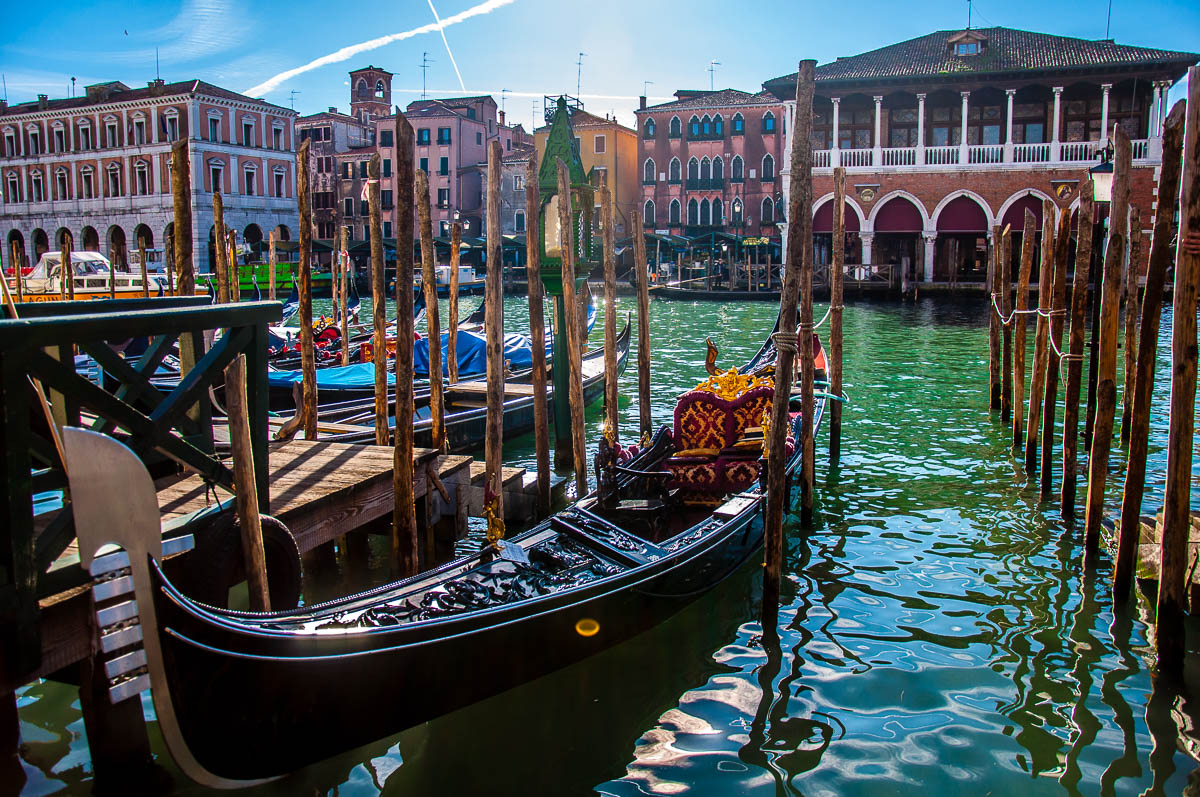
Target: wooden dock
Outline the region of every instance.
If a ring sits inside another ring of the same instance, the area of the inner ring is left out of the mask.
[[[1157,517],[1142,516],[1139,530],[1138,553],[1138,577],[1144,581],[1152,582],[1156,591],[1160,575],[1160,561],[1163,517],[1161,511]],[[1187,593],[1190,615],[1200,615],[1200,512],[1193,511],[1190,516],[1190,524],[1187,548]]]

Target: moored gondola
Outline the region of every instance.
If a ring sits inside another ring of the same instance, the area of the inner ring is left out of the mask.
[[[599,487],[585,498],[509,541],[415,577],[322,604],[262,615],[230,611],[199,605],[172,585],[159,567],[161,549],[154,487],[140,462],[117,442],[84,430],[67,430],[72,493],[79,524],[81,562],[114,586],[103,594],[115,597],[123,567],[130,567],[137,607],[102,606],[97,616],[104,634],[127,634],[103,649],[116,652],[114,696],[128,698],[150,685],[161,731],[182,770],[204,784],[226,786],[275,777],[492,695],[584,658],[650,628],[726,578],[760,547],[763,533],[763,437],[759,425],[771,403],[774,344],[770,338],[743,370],[720,371],[676,401],[673,425],[663,427],[644,448],[620,449],[604,438],[596,462]],[[800,455],[790,443],[784,454],[789,477],[800,467]],[[128,552],[94,559],[98,546],[113,541]],[[798,399],[790,408],[792,438],[799,437]],[[819,425],[825,402],[818,395],[812,420]],[[133,610],[140,614],[139,633],[128,635]],[[119,493],[123,512],[110,511]]]

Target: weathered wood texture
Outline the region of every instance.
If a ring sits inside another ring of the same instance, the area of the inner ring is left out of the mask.
[[[485,317],[487,400],[487,409],[485,431],[485,461],[487,476],[498,502],[495,513],[503,519],[503,486],[502,477],[503,447],[503,413],[505,366],[503,354],[503,339],[504,317],[503,301],[502,238],[500,216],[501,146],[498,140],[488,142],[487,169],[486,227],[487,265],[485,292]]]
[[[992,229],[988,249],[987,279],[989,295],[989,407],[992,412],[1001,412],[1001,358],[1002,354],[1001,333],[1001,320],[992,309],[992,302],[998,303],[1000,288],[999,250],[1000,246],[1000,225],[995,225]]]
[[[428,176],[423,170],[417,170],[415,176],[415,199],[420,240],[422,267],[422,282],[425,300],[428,347],[432,447],[442,449],[445,444],[445,416],[439,304],[437,291],[435,261],[435,248],[433,240]],[[489,260],[489,270],[496,265]],[[401,283],[398,270],[397,285]]]
[[[274,302],[277,298],[277,253],[276,249],[277,241],[277,231],[273,229],[269,232],[268,241],[268,299]]]
[[[604,303],[605,311],[604,330],[605,394],[604,405],[607,430],[611,431],[614,441],[619,439],[618,395],[616,355],[616,319],[615,296],[616,285],[615,244],[615,220],[612,193],[605,183],[600,189],[604,285]]]
[[[999,295],[997,300],[1000,316],[1002,343],[1001,366],[1001,402],[1000,407],[1002,424],[1010,424],[1012,415],[1013,367],[1013,351],[1011,309],[1012,305],[1012,276],[1011,272],[1012,242],[1011,228],[1006,224],[1001,233],[999,264]]]
[[[1192,66],[1189,70],[1179,216],[1179,246],[1175,269],[1172,341],[1172,369],[1160,583],[1158,592],[1156,642],[1160,667],[1177,674],[1182,671],[1186,648],[1186,636],[1183,622],[1186,605],[1185,573],[1189,563],[1187,555],[1195,420],[1194,416],[1197,374],[1197,300],[1200,289],[1200,68]]]
[[[396,159],[394,163],[397,201],[396,224],[397,279],[395,381],[395,422],[394,442],[392,551],[395,567],[401,575],[414,575],[419,569],[419,542],[416,512],[415,476],[413,469],[414,445],[412,420],[414,409],[413,380],[414,319],[411,283],[415,192],[415,181],[413,157],[414,135],[412,126],[402,113],[397,112],[395,125]],[[383,240],[381,231],[373,240]]]
[[[551,483],[549,437],[549,416],[547,398],[547,371],[545,342],[544,291],[540,276],[541,226],[539,222],[541,208],[538,179],[537,154],[532,154],[528,163],[525,182],[526,192],[526,221],[527,285],[530,332],[532,347],[532,382],[534,401],[535,456],[537,476],[537,510],[540,517],[549,513],[551,502]]]
[[[1129,255],[1125,272],[1124,291],[1124,380],[1122,394],[1122,415],[1120,429],[1120,438],[1123,445],[1129,442],[1136,364],[1138,338],[1137,333],[1139,313],[1139,283],[1138,265],[1141,261],[1142,237],[1142,224],[1141,209],[1132,206],[1130,210]]]
[[[639,431],[644,441],[652,432],[650,388],[651,384],[651,344],[649,328],[649,278],[645,240],[642,230],[641,209],[635,206],[632,217],[634,236],[634,267],[637,273],[638,326],[638,345],[636,357],[638,379]]]
[[[1077,452],[1079,425],[1079,406],[1085,341],[1086,308],[1089,288],[1088,276],[1092,252],[1093,186],[1089,176],[1081,179],[1078,189],[1080,198],[1077,243],[1072,286],[1069,334],[1066,365],[1067,373],[1064,401],[1063,472],[1060,496],[1061,514],[1063,518],[1073,518],[1076,499],[1078,469]]]
[[[574,260],[576,256],[573,205],[567,166],[559,158],[557,164],[559,221],[562,279],[564,294],[564,319],[560,326],[566,330],[566,340],[568,355],[569,404],[571,419],[572,460],[575,472],[576,496],[581,499],[587,492],[587,475],[584,430],[584,410],[581,368],[581,342],[579,314],[579,304],[576,300]]]
[[[189,296],[194,293],[195,280],[192,245],[191,186],[188,139],[181,139],[172,145],[171,176],[174,215],[172,231],[174,255],[175,284],[180,295]]]
[[[246,359],[244,354],[240,354],[225,368],[225,393],[229,422],[228,426],[235,486],[235,501],[240,530],[249,594],[250,608],[255,611],[270,611],[268,581],[257,490],[247,404]]]
[[[237,234],[235,230],[227,229],[226,233],[228,254],[227,259],[227,278],[229,285],[230,301],[235,302],[240,302],[240,277],[238,263],[236,238]]]
[[[1048,199],[1043,201],[1043,223],[1039,280],[1038,305],[1034,358],[1032,368],[1024,454],[1026,472],[1031,477],[1036,473],[1038,464],[1038,435],[1045,389],[1046,365],[1046,355],[1049,339],[1049,311],[1051,299],[1051,283],[1053,272],[1053,245],[1055,233],[1055,205]]]
[[[387,306],[384,253],[382,241],[382,229],[381,210],[378,203],[372,201],[369,205],[371,232],[371,277],[373,308],[372,360],[374,367],[374,399],[376,444],[383,446],[389,444],[387,370],[388,358],[386,346]],[[406,197],[406,192],[398,189],[396,200],[398,206],[406,206],[411,210],[412,200]],[[400,305],[408,298],[407,291],[401,291],[402,281],[397,277],[398,315]],[[378,165],[373,158],[368,164],[368,178],[373,173],[378,180]],[[398,162],[397,181],[400,177],[399,169],[403,168]],[[397,263],[397,274],[401,261],[398,254]]]
[[[148,268],[146,260],[145,241],[143,236],[139,235],[137,240],[139,255],[141,280],[142,282],[142,297],[149,298]],[[18,287],[20,282],[18,271]]]
[[[448,342],[447,361],[449,383],[453,384],[459,381],[457,340],[458,334],[459,310],[459,299],[458,295],[460,287],[459,268],[462,225],[456,221],[451,224],[450,269],[448,304]]]
[[[1058,230],[1054,245],[1051,302],[1049,325],[1049,344],[1046,349],[1046,382],[1041,431],[1040,487],[1042,496],[1049,497],[1053,490],[1053,453],[1055,418],[1061,365],[1062,339],[1066,309],[1066,271],[1071,237],[1070,208],[1062,208],[1059,215]]]
[[[1028,295],[1032,264],[1036,220],[1032,212],[1026,208],[1021,245],[1021,254],[1013,320],[1013,362],[1014,372],[1013,395],[1012,446],[1016,450],[1024,444],[1024,416],[1025,366]]]
[[[1114,568],[1113,597],[1114,605],[1123,605],[1129,598],[1138,551],[1138,526],[1144,494],[1149,432],[1149,422],[1163,297],[1167,271],[1173,259],[1174,218],[1179,205],[1185,105],[1182,100],[1175,104],[1166,119],[1163,132],[1163,154],[1142,307],[1130,426],[1128,461],[1121,506],[1117,555]]]
[[[1102,293],[1100,299],[1100,312],[1096,412],[1088,464],[1088,484],[1085,523],[1085,556],[1091,558],[1098,552],[1101,523],[1103,519],[1103,503],[1112,438],[1116,396],[1116,361],[1119,330],[1120,288],[1128,225],[1128,208],[1130,188],[1131,146],[1127,134],[1118,126],[1115,130],[1115,157],[1109,235],[1105,256]]]
[[[342,255],[339,260],[340,268],[340,277],[339,288],[340,300],[339,304],[340,312],[341,361],[343,366],[349,365],[349,331],[350,309],[348,304],[349,298],[349,283],[353,278],[350,272],[350,259],[348,249],[349,230],[343,226],[341,240]]]
[[[317,392],[312,310],[311,240],[312,236],[309,165],[310,155],[310,140],[302,141],[297,157],[297,176],[299,211],[299,260],[298,264],[299,284],[299,336],[301,349],[303,434],[306,440],[315,440],[317,436]]]
[[[834,171],[834,207],[832,259],[830,282],[830,347],[829,368],[830,392],[835,396],[841,396],[843,389],[843,298],[845,239],[845,168],[837,167]],[[835,463],[840,462],[842,402],[834,400],[830,406],[829,449],[830,462]]]

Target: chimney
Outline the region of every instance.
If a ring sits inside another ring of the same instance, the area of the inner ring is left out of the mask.
[[[647,96],[643,95],[639,97],[639,109],[644,111],[647,107]]]
[[[329,107],[328,108],[328,113],[335,114],[337,113],[337,109],[336,106],[331,106]]]
[[[48,94],[37,94],[38,102],[38,106],[39,110],[46,110],[48,107]]]
[[[7,111],[8,106],[8,102],[4,99],[0,99],[0,113]]]
[[[499,110],[499,125],[504,127],[505,123],[506,118],[506,114],[504,110]]]
[[[161,96],[164,92],[164,87],[165,83],[161,78],[157,78],[148,82],[148,88],[151,96]]]

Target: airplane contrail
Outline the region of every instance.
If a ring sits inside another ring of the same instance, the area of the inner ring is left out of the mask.
[[[447,38],[443,26],[439,31],[445,47],[460,83],[461,90],[465,92],[465,84],[453,54],[449,46]],[[432,0],[427,0],[436,22],[440,24],[441,21]]]
[[[517,0],[484,0],[486,1],[442,20],[399,33],[388,35],[345,47],[300,66],[280,73],[242,92],[249,96],[262,96],[272,91],[286,81],[296,76],[323,66],[344,61],[360,53],[372,50],[394,42],[443,29],[474,17],[488,14],[504,6],[511,4]]]

